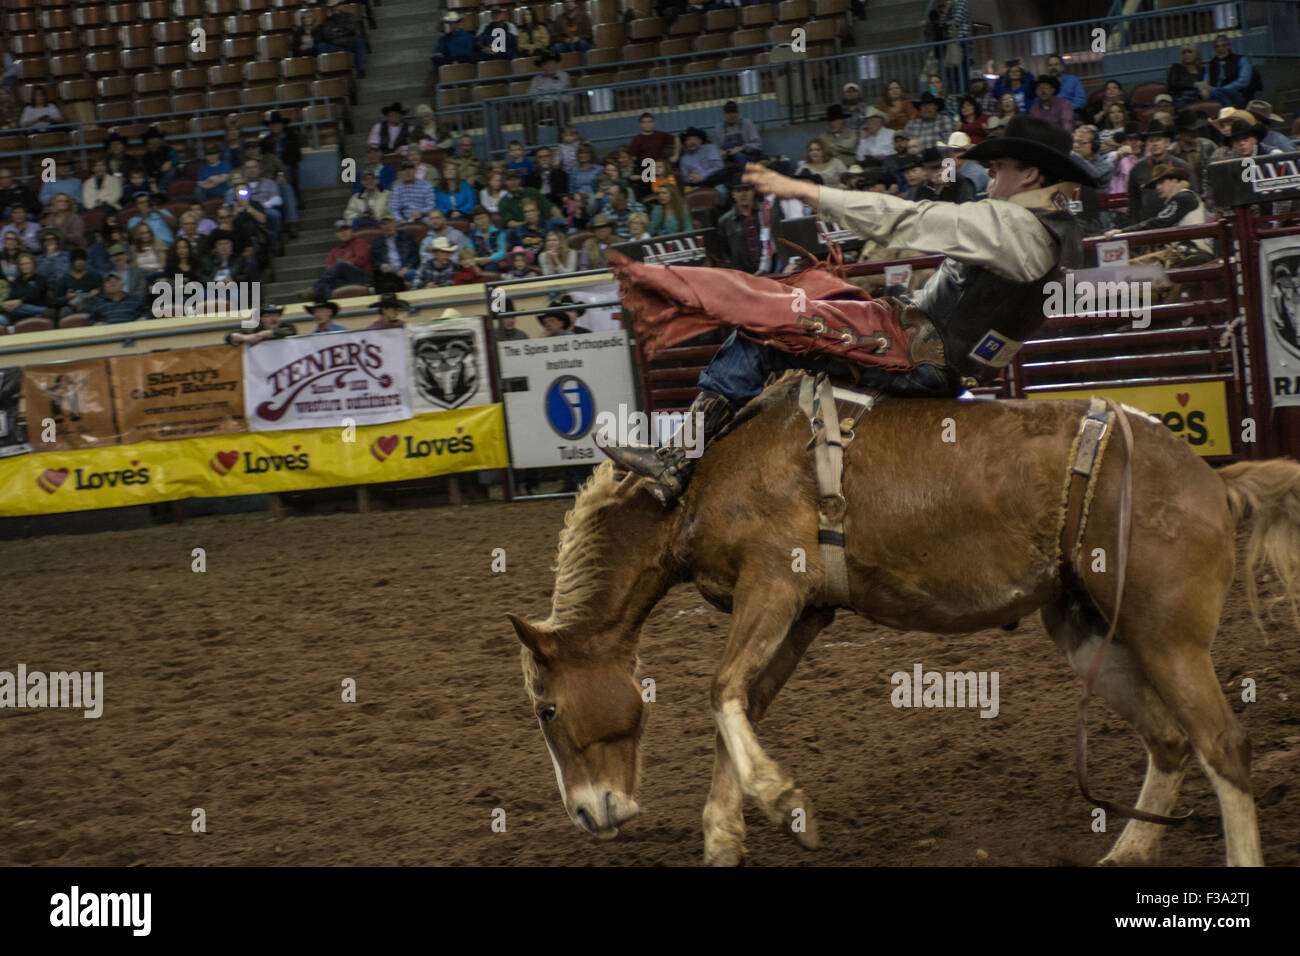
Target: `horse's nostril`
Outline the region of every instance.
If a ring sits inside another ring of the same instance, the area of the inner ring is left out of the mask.
[[[580,826],[589,832],[595,832],[595,828],[588,812],[585,808],[579,808],[576,812],[575,816]]]

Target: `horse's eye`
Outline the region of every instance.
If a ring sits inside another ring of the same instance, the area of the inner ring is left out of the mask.
[[[541,711],[540,718],[543,722],[550,722],[556,715],[556,708],[554,705],[550,705]]]

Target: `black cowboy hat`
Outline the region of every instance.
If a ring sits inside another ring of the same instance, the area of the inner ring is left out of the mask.
[[[922,167],[923,163],[921,156],[909,152],[898,161],[898,169],[903,170]]]
[[[943,99],[926,90],[919,98],[913,101],[914,106],[919,107],[928,103],[941,107],[945,104]]]
[[[708,137],[702,130],[693,126],[687,128],[681,135],[682,141],[692,136],[698,137],[702,143],[708,142]]]
[[[1037,76],[1034,81],[1035,90],[1039,84],[1046,83],[1050,85],[1053,89],[1054,94],[1059,94],[1060,90],[1060,83],[1058,79],[1049,73],[1045,73]]]
[[[941,151],[936,147],[927,147],[921,154],[920,158],[921,166],[928,168],[940,167],[943,163],[944,157]]]
[[[1261,123],[1252,124],[1243,119],[1234,118],[1225,139],[1229,144],[1246,136],[1253,136],[1261,142],[1268,131],[1265,125]]]
[[[153,138],[161,139],[165,139],[165,138],[161,130],[155,126],[150,126],[141,137],[141,142],[143,143]]]
[[[209,233],[207,237],[210,244],[213,246],[219,241],[225,239],[234,242],[234,233],[228,230],[218,229]]]
[[[262,315],[282,315],[285,309],[281,306],[273,304],[265,304],[260,306],[259,307],[258,312]]]
[[[579,303],[569,293],[552,293],[549,297],[548,305],[552,307],[562,306],[567,310],[575,311],[579,317],[585,314],[586,309]]]
[[[1145,132],[1146,137],[1159,136],[1172,137],[1176,131],[1159,119],[1153,118],[1150,121]]]
[[[311,303],[307,308],[307,312],[313,312],[318,308],[329,308],[331,311],[331,318],[338,314],[340,310],[340,306],[335,301],[318,298]]]
[[[847,118],[847,115],[841,104],[836,103],[831,105],[828,110],[826,118],[827,122],[838,120],[843,120]]]
[[[1036,167],[1047,176],[1091,187],[1097,186],[1094,177],[1069,158],[1073,145],[1071,134],[1059,126],[1033,116],[1017,115],[1010,119],[1001,135],[974,146],[965,153],[965,159],[986,164],[996,158],[1012,158]]]
[[[389,112],[397,112],[404,115],[406,112],[398,100],[382,108],[382,114],[386,116]]]
[[[1126,122],[1119,136],[1121,140],[1132,138],[1137,138],[1145,140],[1147,135],[1136,120],[1131,120]]]
[[[537,316],[539,322],[543,322],[546,317],[553,316],[559,319],[562,325],[566,330],[572,327],[573,321],[569,315],[565,312],[552,310],[541,313]]]
[[[279,111],[272,111],[268,116],[266,121],[268,126],[277,123],[287,124],[287,122],[283,116]]]
[[[1207,129],[1211,128],[1209,121],[1205,115],[1199,111],[1188,109],[1182,109],[1175,115],[1174,129],[1175,133],[1194,130]]]
[[[383,308],[388,307],[395,308],[401,311],[409,311],[410,307],[409,303],[402,299],[395,293],[383,293],[378,301],[370,303],[366,308]]]

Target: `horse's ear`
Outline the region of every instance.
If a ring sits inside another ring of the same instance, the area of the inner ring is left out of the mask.
[[[552,635],[515,614],[507,612],[507,616],[514,627],[520,640],[535,656],[544,659],[554,656],[555,646]]]

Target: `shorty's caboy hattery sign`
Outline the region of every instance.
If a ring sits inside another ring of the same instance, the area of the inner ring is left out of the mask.
[[[405,331],[399,328],[341,333],[301,335],[259,343],[242,349],[245,414],[251,431],[342,426],[346,419],[359,426],[402,420],[412,416],[408,372],[408,349]]]

